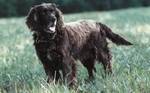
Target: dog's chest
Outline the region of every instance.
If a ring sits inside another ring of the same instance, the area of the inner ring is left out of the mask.
[[[54,59],[53,55],[56,53],[54,53],[56,49],[56,44],[53,42],[46,42],[42,43],[37,43],[33,44],[35,45],[35,47],[38,57],[42,57],[46,58],[50,60],[52,60],[52,56]]]

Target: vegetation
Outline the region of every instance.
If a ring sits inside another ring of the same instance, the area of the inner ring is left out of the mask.
[[[103,69],[101,65],[97,65],[97,72],[95,80],[92,82],[88,82],[84,79],[87,79],[87,72],[85,68],[78,62],[78,85],[76,89],[69,89],[65,84],[63,85],[53,83],[47,84],[45,80],[46,78],[42,65],[39,61],[34,50],[32,36],[31,34],[25,25],[25,18],[16,18],[0,19],[0,51],[1,49],[0,56],[0,93],[149,93],[150,91],[150,56],[149,58],[150,52],[150,11],[149,13],[150,8],[141,8],[137,9],[134,9],[118,11],[106,12],[89,12],[74,14],[65,15],[66,22],[74,21],[78,19],[92,19],[106,24],[111,27],[113,31],[121,35],[130,41],[135,45],[131,46],[117,46],[114,44],[110,43],[109,46],[111,50],[113,57],[112,64],[113,62],[113,75],[102,78]]]
[[[108,10],[124,8],[133,7],[145,6],[149,6],[150,4],[150,0],[0,0],[0,17],[6,17],[15,16],[19,16],[26,15],[30,8],[32,6],[36,4],[40,4],[44,2],[52,2],[58,4],[61,9],[66,13],[79,12],[84,11],[101,10]]]

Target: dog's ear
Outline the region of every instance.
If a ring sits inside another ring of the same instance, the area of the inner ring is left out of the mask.
[[[57,8],[55,9],[56,13],[57,23],[56,27],[57,25],[57,28],[59,28],[63,26],[64,25],[63,20],[64,22],[63,17],[63,15],[61,11]]]
[[[26,18],[26,23],[28,27],[31,31],[35,29],[37,26],[37,21],[38,21],[36,8],[34,7],[32,7],[29,12]]]

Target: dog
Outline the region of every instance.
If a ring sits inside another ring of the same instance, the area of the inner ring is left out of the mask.
[[[66,79],[69,85],[73,85],[77,82],[76,75],[76,60],[80,60],[83,65],[87,68],[88,74],[90,79],[94,79],[94,72],[96,72],[95,66],[94,66],[96,61],[97,61],[102,64],[106,73],[110,73],[112,72],[111,59],[112,57],[109,49],[108,46],[107,38],[117,45],[132,45],[132,43],[131,43],[112,31],[110,28],[103,24],[102,23],[89,20],[82,20],[74,22],[68,23],[64,23],[63,16],[62,12],[60,11],[54,3],[44,3],[42,4],[36,5],[31,8],[27,16],[26,21],[27,27],[33,32],[33,36],[34,44],[37,55],[39,59],[42,63],[45,70],[45,72],[48,77],[48,82],[50,82],[55,79],[55,81],[58,81],[62,77]]]

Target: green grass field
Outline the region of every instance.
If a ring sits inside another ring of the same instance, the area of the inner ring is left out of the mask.
[[[117,46],[110,42],[109,46],[111,50],[113,57],[112,61],[113,65],[113,71],[114,75],[105,77],[107,78],[102,78],[103,69],[101,64],[96,65],[97,71],[96,76],[95,74],[96,79],[92,82],[86,82],[85,79],[87,79],[87,71],[82,65],[78,64],[78,85],[77,89],[69,89],[65,84],[61,85],[52,83],[48,85],[45,80],[46,78],[42,65],[39,61],[34,50],[32,36],[25,24],[25,18],[14,18],[0,19],[0,93],[150,93],[150,8],[138,8],[136,9],[131,9],[115,11],[103,12],[89,12],[74,14],[65,15],[65,21],[67,22],[74,21],[78,19],[91,19],[102,22],[111,27],[114,32],[119,34],[130,41],[135,45],[131,46]]]

